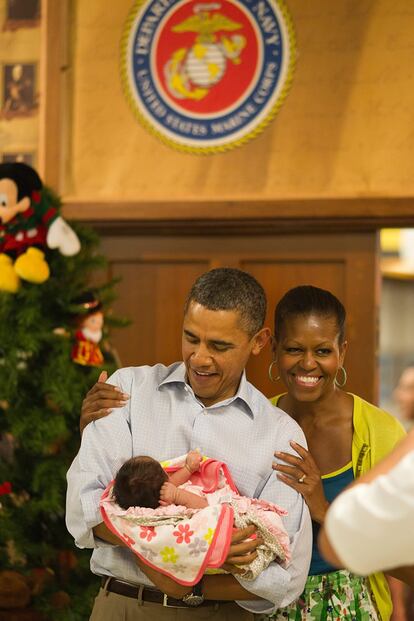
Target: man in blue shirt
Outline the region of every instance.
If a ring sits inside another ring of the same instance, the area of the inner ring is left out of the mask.
[[[110,379],[110,384],[98,383],[92,388],[84,402],[81,424],[93,420],[85,429],[80,450],[68,473],[67,525],[78,546],[93,548],[91,570],[102,577],[102,587],[95,603],[90,621],[133,619],[212,619],[216,621],[253,619],[253,613],[264,613],[288,604],[299,596],[306,580],[311,550],[311,531],[308,510],[301,495],[278,480],[272,472],[273,451],[292,452],[290,441],[306,446],[304,434],[292,418],[271,403],[246,380],[245,367],[250,356],[259,354],[270,338],[270,330],[264,326],[266,311],[266,298],[262,286],[250,275],[238,269],[220,268],[205,273],[197,279],[189,293],[185,306],[182,339],[183,361],[169,366],[158,365],[120,369]],[[253,531],[252,527],[235,532],[224,568],[232,573],[207,575],[194,588],[185,587],[145,565],[109,531],[102,522],[99,507],[100,496],[123,462],[134,455],[148,455],[160,461],[185,453],[196,448],[211,458],[226,462],[240,494],[277,503],[289,512],[284,522],[290,537],[292,560],[286,569],[274,561],[254,581],[247,581],[238,576],[237,564],[250,562],[260,541],[244,541]],[[114,406],[114,398],[122,403],[110,416],[105,416],[108,407]]]

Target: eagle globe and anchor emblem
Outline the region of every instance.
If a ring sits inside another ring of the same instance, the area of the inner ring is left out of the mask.
[[[170,146],[188,152],[206,154],[224,151],[243,144],[262,131],[275,116],[287,94],[292,77],[295,57],[293,26],[283,0],[222,0],[218,2],[202,2],[195,0],[155,0],[151,2],[136,1],[127,21],[122,43],[121,74],[125,94],[137,118],[148,130]]]
[[[216,3],[194,5],[194,15],[186,19],[171,30],[175,32],[197,32],[196,41],[189,51],[187,48],[181,48],[175,51],[172,58],[165,66],[165,73],[169,90],[174,95],[179,98],[186,98],[201,100],[208,94],[210,88],[221,80],[225,73],[228,60],[236,64],[241,64],[240,53],[247,43],[244,35],[236,34],[228,37],[220,33],[235,31],[241,28],[241,24],[234,21],[219,13],[211,12],[220,8],[221,4]]]

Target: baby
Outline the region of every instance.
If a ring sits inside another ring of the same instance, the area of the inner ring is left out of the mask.
[[[148,456],[137,456],[126,461],[119,470],[114,482],[110,483],[103,494],[101,501],[101,509],[105,523],[116,534],[144,561],[158,568],[181,584],[194,584],[204,570],[220,568],[226,557],[233,528],[243,528],[253,523],[262,541],[257,549],[258,556],[243,568],[243,576],[252,581],[273,559],[285,565],[290,561],[289,537],[281,518],[287,512],[266,500],[245,497],[240,495],[225,464],[214,459],[203,457],[197,449],[186,454],[163,463],[170,474],[166,472],[159,462]],[[203,549],[194,556],[193,549],[197,542],[203,543]],[[180,564],[170,560],[169,553],[174,553],[176,559],[180,558]]]
[[[159,506],[164,506],[170,504],[182,505],[194,509],[203,508],[209,505],[205,498],[178,487],[189,481],[192,473],[197,472],[202,461],[202,455],[194,449],[187,454],[184,466],[169,476],[159,462],[148,456],[139,456],[131,458],[125,462],[119,470],[115,479],[113,492],[116,503],[123,509],[139,506],[155,509]]]

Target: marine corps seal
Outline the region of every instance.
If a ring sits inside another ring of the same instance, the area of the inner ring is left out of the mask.
[[[262,131],[275,116],[286,96],[292,77],[295,54],[293,27],[283,0],[254,1],[222,0],[215,2],[204,2],[197,0],[155,0],[135,2],[127,21],[122,42],[121,71],[124,91],[137,118],[150,131],[167,144],[180,150],[205,154],[224,151],[242,144]]]

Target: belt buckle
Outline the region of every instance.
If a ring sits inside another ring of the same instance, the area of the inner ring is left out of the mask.
[[[164,593],[162,606],[163,605],[164,607],[175,608],[189,608],[184,603],[180,606],[181,605],[173,605],[168,603],[169,596],[168,595]]]

